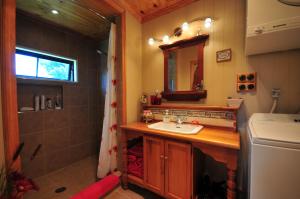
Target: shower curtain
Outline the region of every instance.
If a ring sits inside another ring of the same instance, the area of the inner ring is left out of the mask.
[[[103,125],[102,136],[101,142],[98,169],[97,175],[99,179],[104,177],[113,171],[117,169],[117,134],[116,136],[117,127],[116,92],[115,58],[116,40],[116,25],[112,23],[110,31],[108,51],[107,60],[107,74],[106,89],[105,104]]]

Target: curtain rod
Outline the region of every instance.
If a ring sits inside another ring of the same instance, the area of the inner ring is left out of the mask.
[[[103,15],[97,11],[91,8],[85,7],[87,6],[82,5],[75,0],[71,0],[71,2],[72,2],[78,6],[79,6],[91,12],[97,16],[101,19],[108,23],[114,23],[114,21],[108,19]],[[58,0],[59,2],[63,2],[63,0]]]

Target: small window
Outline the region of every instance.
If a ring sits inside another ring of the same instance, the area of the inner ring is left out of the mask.
[[[17,77],[24,78],[36,79],[51,80],[64,81],[73,82],[77,82],[77,61],[75,60],[58,56],[30,50],[22,48],[16,48],[16,73]]]

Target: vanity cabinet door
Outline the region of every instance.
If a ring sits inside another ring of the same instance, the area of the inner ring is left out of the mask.
[[[164,195],[164,140],[162,139],[150,136],[144,136],[144,181],[145,187],[146,187],[150,190],[160,195]]]
[[[191,150],[191,145],[189,144],[166,140],[165,143],[165,195],[167,198],[182,199],[190,199],[191,197],[192,178],[191,173],[192,175],[191,166],[192,157]]]

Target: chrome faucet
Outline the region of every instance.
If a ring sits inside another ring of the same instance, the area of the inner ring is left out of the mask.
[[[177,117],[176,115],[176,124],[179,129],[180,125],[184,122],[185,118],[186,117],[182,116],[178,115]]]
[[[177,116],[176,119],[176,123],[179,125],[183,123],[183,118],[181,116]]]

